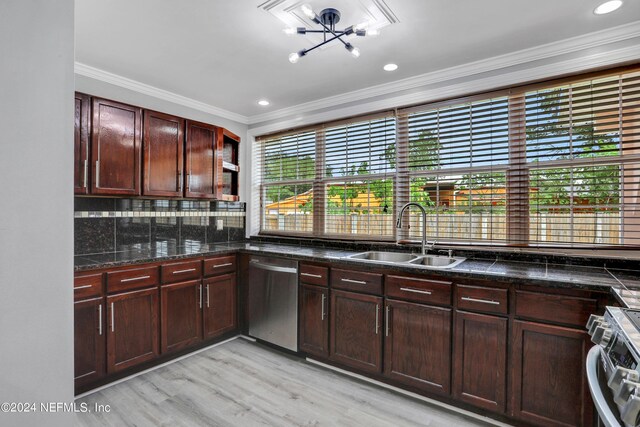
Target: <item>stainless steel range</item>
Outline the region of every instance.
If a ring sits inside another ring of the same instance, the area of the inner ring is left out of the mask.
[[[611,426],[640,426],[640,309],[630,308],[607,307],[604,316],[592,315],[586,325],[595,345],[589,352],[587,359],[587,376],[590,389],[593,400],[600,417],[600,425]]]

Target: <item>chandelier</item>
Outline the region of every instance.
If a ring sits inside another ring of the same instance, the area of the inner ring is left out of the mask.
[[[360,50],[341,38],[354,34],[358,36],[377,35],[377,30],[366,30],[366,24],[354,25],[350,26],[343,30],[337,30],[335,26],[340,20],[340,13],[337,9],[331,8],[327,8],[321,11],[319,15],[314,12],[309,4],[305,4],[301,8],[304,14],[315,23],[320,25],[322,29],[309,29],[302,27],[285,29],[285,33],[290,34],[296,34],[304,35],[310,33],[321,33],[323,36],[323,41],[308,49],[304,49],[290,54],[288,59],[292,63],[296,63],[302,57],[306,55],[310,52],[322,46],[335,40],[339,40],[351,54],[355,58],[360,57]]]

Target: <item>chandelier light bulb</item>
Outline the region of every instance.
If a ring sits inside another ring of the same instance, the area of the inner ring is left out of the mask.
[[[296,28],[286,28],[282,30],[285,34],[290,36],[291,35],[296,34],[297,31]]]
[[[314,19],[316,15],[315,14],[315,13],[309,4],[305,4],[301,6],[301,8],[302,12],[310,19]]]
[[[345,46],[346,49],[351,53],[354,58],[358,58],[360,55],[360,50],[349,43],[348,42]]]
[[[297,63],[300,57],[300,56],[298,53],[294,52],[289,55],[289,61],[294,64]]]
[[[601,15],[609,13],[614,11],[621,7],[623,3],[621,0],[611,0],[613,1],[608,1],[599,5],[599,6],[595,8],[594,13],[594,14],[599,15]]]
[[[370,30],[366,30],[366,36],[374,36],[374,37],[379,35],[380,33],[378,29],[368,29]]]

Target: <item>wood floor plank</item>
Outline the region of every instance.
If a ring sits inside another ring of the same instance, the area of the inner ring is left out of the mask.
[[[128,380],[79,399],[77,403],[86,402],[92,409],[95,404],[110,405],[111,411],[107,413],[77,413],[75,421],[76,426],[249,426],[337,426],[395,427],[399,426],[464,427],[484,426],[488,424],[337,373],[305,361],[241,339],[237,339]]]

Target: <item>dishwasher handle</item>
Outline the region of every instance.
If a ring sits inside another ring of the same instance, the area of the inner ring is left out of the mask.
[[[297,274],[298,270],[294,267],[286,267],[270,264],[262,263],[256,260],[250,260],[250,266],[260,269],[269,271],[278,272],[284,273]]]

